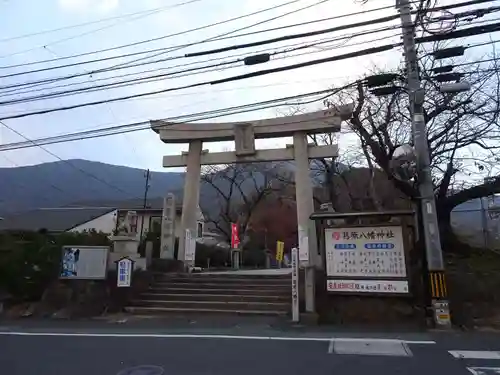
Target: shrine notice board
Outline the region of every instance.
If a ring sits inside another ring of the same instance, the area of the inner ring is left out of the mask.
[[[405,295],[409,293],[407,269],[403,232],[402,226],[377,226],[373,227],[359,227],[325,228],[325,247],[327,275],[327,291],[341,293],[395,295]]]

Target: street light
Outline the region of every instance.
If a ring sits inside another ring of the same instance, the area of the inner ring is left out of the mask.
[[[417,173],[417,161],[416,154],[414,149],[411,145],[407,144],[402,145],[397,147],[394,151],[392,157],[390,161],[390,167],[392,172],[395,177],[403,181],[407,181],[411,180],[416,177]]]

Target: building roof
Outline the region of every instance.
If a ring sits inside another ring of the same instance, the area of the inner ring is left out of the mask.
[[[148,210],[161,211],[163,208],[163,197],[158,198],[151,198],[147,200],[147,206],[145,210],[143,200],[139,199],[115,201],[117,200],[105,200],[85,202],[56,208],[42,208],[35,210],[28,211],[3,217],[0,221],[0,231],[11,230],[17,230],[36,231],[41,229],[45,229],[50,232],[64,232],[94,219],[114,210],[124,211],[131,210],[137,211]],[[176,199],[176,209],[179,213],[182,207],[182,201]]]
[[[41,229],[45,229],[50,232],[63,232],[90,221],[107,213],[116,210],[107,208],[78,208],[44,208],[6,216],[0,222],[0,231],[11,230],[16,230],[37,231]]]
[[[118,201],[114,200],[105,200],[82,202],[75,204],[66,206],[69,207],[80,207],[99,208],[103,209],[110,208],[108,209],[131,210],[144,210],[144,203],[142,199],[133,199],[129,200],[122,200]],[[163,197],[156,197],[154,198],[148,198],[146,208],[148,210],[163,210]],[[182,208],[182,201],[176,198],[176,208],[178,209]]]

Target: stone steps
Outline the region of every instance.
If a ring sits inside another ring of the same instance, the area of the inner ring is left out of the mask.
[[[242,296],[248,295],[269,296],[276,296],[289,295],[289,288],[267,289],[232,288],[202,288],[192,285],[170,286],[172,285],[161,286],[155,285],[146,292],[149,294],[189,294],[194,295],[207,294],[211,294],[235,296],[237,295]]]
[[[263,275],[253,275],[231,274],[156,274],[152,285],[149,289],[130,304],[125,311],[141,315],[159,315],[183,313],[204,313],[243,315],[287,315],[291,308],[291,280],[290,275]]]
[[[140,307],[153,307],[176,308],[205,309],[224,310],[242,310],[246,309],[258,311],[264,311],[268,310],[275,311],[286,311],[289,305],[287,302],[263,302],[231,301],[225,301],[213,300],[209,301],[191,300],[176,301],[170,300],[148,300],[142,299],[140,300],[136,300],[132,302],[133,306]]]
[[[145,316],[177,315],[194,314],[194,315],[198,314],[233,315],[249,315],[272,316],[284,316],[288,314],[288,311],[283,311],[279,310],[275,311],[267,310],[251,310],[247,309],[241,310],[221,310],[206,308],[208,309],[196,308],[175,308],[153,307],[141,307],[131,306],[124,309],[128,312],[136,315]]]
[[[154,279],[155,283],[176,283],[180,284],[185,283],[205,283],[218,284],[231,285],[235,284],[240,285],[246,284],[251,285],[284,285],[288,286],[290,283],[290,278],[266,279],[244,278],[234,278],[212,277],[155,277]]]
[[[258,294],[260,295],[250,294],[245,295],[229,294],[223,294],[201,293],[196,294],[190,293],[175,294],[169,293],[143,293],[141,298],[152,301],[210,301],[231,302],[235,301],[240,302],[249,302],[247,303],[263,301],[264,302],[290,302],[290,296],[280,294],[274,295],[266,295]]]
[[[208,280],[201,282],[157,282],[153,285],[158,288],[163,288],[174,287],[179,288],[184,287],[188,288],[211,289],[228,289],[228,285],[233,289],[237,289],[240,287],[245,289],[260,290],[287,290],[291,288],[290,283],[284,284],[246,284],[224,284],[223,282],[219,282],[213,283]]]

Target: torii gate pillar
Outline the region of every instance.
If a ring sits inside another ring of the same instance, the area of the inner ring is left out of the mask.
[[[184,192],[182,204],[181,223],[181,235],[179,239],[178,255],[178,259],[185,262],[189,266],[194,266],[194,259],[192,260],[186,261],[186,247],[192,245],[185,243],[185,233],[188,228],[194,236],[197,232],[197,226],[198,218],[197,216],[199,204],[200,186],[201,163],[202,149],[203,144],[201,140],[196,140],[189,143],[189,147],[186,162],[186,170],[184,188]]]

